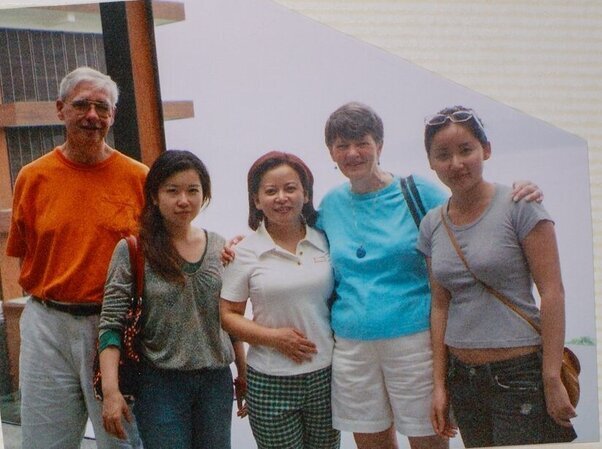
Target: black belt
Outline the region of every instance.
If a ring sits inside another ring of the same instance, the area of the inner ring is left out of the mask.
[[[71,303],[61,302],[49,299],[42,299],[35,296],[31,296],[32,300],[39,303],[48,308],[76,316],[91,316],[100,314],[101,310],[101,304],[95,303]]]

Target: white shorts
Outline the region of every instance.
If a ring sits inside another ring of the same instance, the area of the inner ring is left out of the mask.
[[[374,433],[386,430],[394,423],[397,431],[407,436],[429,436],[435,434],[430,419],[431,396],[433,391],[432,368],[432,353],[429,330],[415,334],[391,339],[369,341],[349,340],[336,337],[332,365],[332,393],[333,427],[340,430],[362,433]]]

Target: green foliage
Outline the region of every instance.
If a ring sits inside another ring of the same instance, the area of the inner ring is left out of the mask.
[[[594,346],[595,344],[594,340],[591,337],[587,336],[583,336],[581,337],[577,337],[565,343],[568,345],[577,345],[590,346]]]

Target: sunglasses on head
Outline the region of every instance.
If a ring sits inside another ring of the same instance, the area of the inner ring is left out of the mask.
[[[478,118],[473,110],[461,110],[446,114],[435,114],[431,116],[427,116],[425,119],[425,125],[430,126],[434,126],[444,124],[448,120],[454,123],[459,123],[466,122],[474,118],[474,120],[481,130],[484,131],[484,130],[479,118]]]

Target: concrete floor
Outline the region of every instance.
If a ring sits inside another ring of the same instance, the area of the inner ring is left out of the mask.
[[[3,438],[4,447],[0,443],[0,449],[21,449],[22,443],[20,421],[19,411],[20,405],[20,397],[19,393],[13,393],[0,396],[0,406],[2,421],[2,432],[0,442],[1,443]],[[86,438],[81,444],[80,449],[97,449],[95,440]],[[86,435],[94,436],[89,422],[86,431]]]
[[[233,415],[232,428],[232,449],[257,449],[250,430],[248,426],[248,419],[241,420]],[[21,433],[20,426],[6,423],[2,423],[2,431],[4,439],[4,449],[21,449]],[[356,447],[351,433],[343,432],[341,436],[341,449],[351,449]],[[97,449],[95,440],[86,438],[82,442],[80,449]],[[399,449],[408,449],[407,439],[399,436]],[[450,443],[450,448],[459,448],[463,447],[458,437]],[[2,448],[2,439],[0,435],[0,449]]]
[[[4,449],[21,449],[21,430],[20,426],[4,423],[2,423],[2,434],[4,446]],[[96,445],[95,440],[89,439],[84,439],[81,444],[80,449],[97,449]]]
[[[242,419],[235,416],[236,411],[233,409],[232,424],[232,449],[257,449],[249,425],[248,418]],[[21,449],[21,429],[19,425],[11,424],[7,422],[2,422],[2,434],[0,437],[0,449]],[[353,440],[352,434],[348,432],[342,432],[341,439],[341,449],[352,449],[356,447]],[[18,404],[14,403],[12,408],[7,406],[7,404],[3,404],[3,418],[16,418],[15,409]],[[80,449],[98,449],[95,440],[86,438],[82,442]],[[400,449],[408,449],[407,439],[400,436],[398,439]],[[450,446],[452,449],[463,447],[457,437]],[[87,435],[92,435],[91,426],[87,431]],[[2,436],[4,439],[4,446],[2,446]]]

